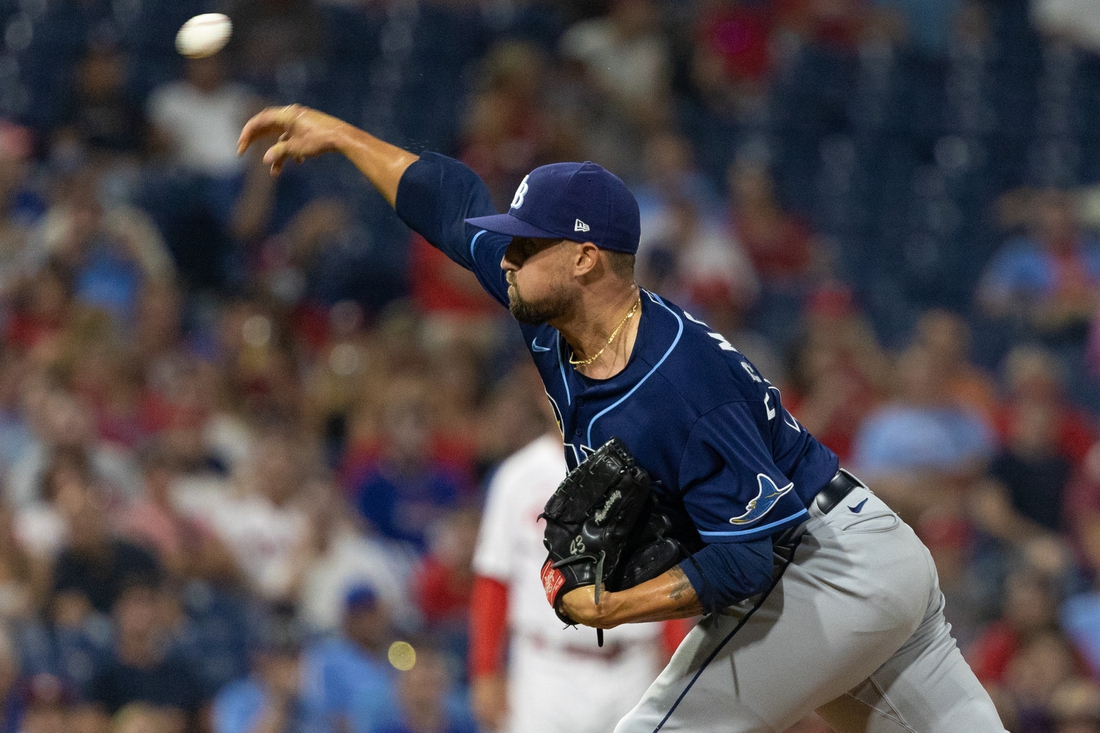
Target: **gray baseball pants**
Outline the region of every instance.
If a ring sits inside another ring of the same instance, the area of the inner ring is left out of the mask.
[[[815,709],[837,733],[1005,733],[992,702],[959,652],[943,614],[943,599],[932,557],[912,529],[869,490],[857,487],[826,516],[812,508],[794,557],[766,600],[745,620],[757,597],[705,618],[687,635],[667,666],[636,707],[616,726],[615,733],[689,732],[694,733],[780,733]]]

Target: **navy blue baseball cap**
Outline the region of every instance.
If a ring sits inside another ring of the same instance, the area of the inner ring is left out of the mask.
[[[377,606],[378,600],[378,596],[376,591],[373,586],[365,584],[361,584],[349,588],[345,595],[345,607],[348,611],[361,610],[372,610]]]
[[[515,194],[508,213],[467,219],[467,223],[485,230],[515,237],[560,238],[583,242],[590,242],[603,249],[633,254],[637,251],[640,234],[639,207],[633,194],[621,179],[594,162],[578,163],[556,163],[536,168],[523,179]]]

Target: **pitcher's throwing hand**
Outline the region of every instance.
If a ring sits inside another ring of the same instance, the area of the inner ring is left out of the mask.
[[[288,157],[300,162],[308,158],[339,150],[340,135],[350,127],[340,120],[324,113],[299,105],[291,105],[282,107],[268,107],[251,118],[242,129],[238,144],[238,155],[243,154],[256,140],[277,134],[278,141],[268,149],[263,157],[264,163],[270,166],[272,175],[278,175]]]

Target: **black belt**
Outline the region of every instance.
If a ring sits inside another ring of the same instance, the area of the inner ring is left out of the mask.
[[[841,468],[834,476],[818,493],[812,501],[812,505],[822,514],[827,514],[838,505],[856,488],[866,488],[862,482],[845,469]]]
[[[822,515],[827,514],[836,507],[856,488],[867,488],[862,482],[845,469],[841,468],[834,476],[817,494],[811,501],[811,506],[815,507]],[[792,527],[788,527],[772,537],[773,547],[777,551],[783,549],[792,556],[805,530],[805,523]]]

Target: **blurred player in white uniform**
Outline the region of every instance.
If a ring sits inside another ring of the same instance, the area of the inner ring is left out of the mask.
[[[544,525],[536,519],[567,471],[560,435],[556,431],[540,437],[504,461],[490,484],[473,564],[476,578],[471,613],[471,671],[474,709],[482,727],[504,733],[607,733],[640,699],[666,662],[661,623],[628,624],[608,632],[603,648],[598,647],[592,628],[564,627],[546,600],[539,573],[547,554],[542,542]],[[509,654],[503,652],[506,631]]]

